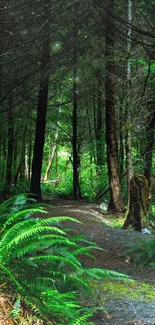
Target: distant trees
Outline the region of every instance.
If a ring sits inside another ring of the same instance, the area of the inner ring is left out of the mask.
[[[53,190],[53,185],[57,189],[67,193],[75,199],[82,197],[94,198],[103,194],[110,184],[110,195],[106,193],[111,208],[118,211],[123,207],[122,198],[126,204],[127,194],[127,185],[124,180],[119,184],[124,171],[131,172],[131,159],[133,164],[138,161],[134,168],[134,173],[143,171],[151,185],[151,176],[154,171],[154,154],[153,150],[154,140],[154,109],[153,105],[154,91],[154,55],[153,2],[148,5],[142,1],[136,2],[129,0],[128,5],[121,0],[97,1],[99,0],[66,1],[46,0],[42,1],[34,0],[30,3],[25,0],[22,5],[11,0],[9,4],[5,1],[1,2],[0,65],[0,90],[1,94],[0,103],[1,126],[0,133],[0,142],[1,192],[6,191],[22,190],[23,186],[41,199],[41,187],[45,187],[43,179],[46,178],[46,188]],[[56,136],[59,127],[59,137]]]

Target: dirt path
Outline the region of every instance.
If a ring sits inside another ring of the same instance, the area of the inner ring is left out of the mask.
[[[88,267],[100,267],[106,269],[114,270],[128,275],[134,279],[141,282],[145,282],[151,285],[149,290],[152,290],[151,286],[155,285],[155,272],[154,268],[148,267],[133,267],[128,258],[124,253],[124,245],[127,243],[135,242],[147,235],[143,235],[135,231],[118,229],[108,226],[110,216],[101,214],[97,205],[80,202],[66,201],[53,202],[54,208],[49,208],[50,215],[56,216],[61,215],[65,216],[65,215],[74,217],[83,223],[81,224],[67,222],[67,226],[71,227],[76,234],[85,234],[92,241],[104,249],[103,251],[95,250],[93,253],[96,259],[95,261],[86,257],[83,261],[84,265]],[[113,325],[118,324],[122,325],[129,324],[148,324],[152,325],[155,324],[155,298],[151,297],[149,301],[144,300],[145,293],[134,299],[127,296],[119,298],[112,297],[106,295],[104,302],[104,304],[109,314],[109,318],[102,312],[96,315],[95,322],[96,325],[109,324]],[[148,237],[154,239],[155,239],[155,234]],[[100,295],[104,295],[104,291],[101,290]]]

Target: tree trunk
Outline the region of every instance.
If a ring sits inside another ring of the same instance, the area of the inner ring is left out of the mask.
[[[56,153],[58,145],[58,141],[59,127],[59,121],[56,128],[55,138],[55,142],[53,148],[52,153],[49,160],[47,168],[45,173],[44,180],[45,181],[49,180],[48,179],[49,173],[51,169]]]
[[[106,58],[106,67],[105,90],[105,99],[106,121],[106,135],[107,149],[108,171],[109,175],[110,195],[110,208],[119,212],[123,207],[121,196],[120,182],[119,178],[118,167],[118,150],[116,130],[115,111],[115,79],[114,56],[114,22],[112,18],[107,13],[106,19],[105,36]],[[110,0],[108,3],[108,8],[112,13],[114,10],[114,0]]]
[[[19,133],[16,129],[15,131],[14,138],[14,145],[13,160],[13,175],[15,175],[16,171],[18,167],[17,168],[18,164],[18,157],[19,143],[18,139],[19,137]]]
[[[123,226],[123,229],[127,229],[130,224],[134,229],[135,230],[141,232],[142,228],[146,227],[148,209],[149,207],[149,201],[150,197],[149,190],[148,182],[145,176],[140,175],[136,175],[131,179],[130,184],[130,200],[129,211],[126,219]]]
[[[6,190],[9,190],[10,185],[11,187],[12,175],[12,171],[13,157],[13,153],[14,137],[14,133],[13,116],[13,109],[12,104],[13,106],[12,99],[12,94],[9,95],[8,106],[8,144],[7,159],[6,176],[6,185],[8,189]]]
[[[89,141],[90,147],[90,176],[91,186],[93,189],[93,171],[92,167],[93,161],[95,164],[96,159],[95,157],[95,153],[93,141],[92,130],[91,125],[90,116],[87,100],[85,102],[87,116],[88,122],[88,127],[90,142]]]
[[[7,144],[6,137],[5,135],[2,139],[1,148],[2,154],[1,169],[1,183],[4,183],[5,181],[6,164],[7,158]]]
[[[97,159],[97,173],[99,177],[101,174],[101,168],[103,165],[103,157],[104,153],[103,142],[103,134],[102,136],[103,130],[103,116],[102,109],[103,111],[102,94],[102,83],[100,73],[100,71],[99,70],[97,74],[98,84],[98,89],[97,106],[97,116],[96,123],[97,121],[96,130],[96,137]]]
[[[21,145],[22,145],[21,151],[21,155],[20,170],[20,181],[23,182],[25,181],[26,169],[26,162],[25,158],[26,154],[26,138],[23,138],[22,141]],[[26,129],[25,131],[25,137],[26,135]]]
[[[123,109],[123,104],[121,101],[120,105],[119,118],[120,122],[119,139],[119,172],[120,181],[121,183],[121,179],[124,171],[124,141],[123,141],[124,139],[123,134],[124,136],[123,131],[124,122]]]
[[[128,26],[127,39],[127,53],[128,57],[127,64],[127,82],[126,91],[127,95],[126,108],[126,153],[126,161],[127,179],[127,183],[128,203],[128,208],[129,210],[130,202],[130,182],[133,176],[133,172],[132,155],[131,151],[132,147],[131,138],[131,112],[130,101],[131,103],[129,96],[130,92],[131,74],[131,65],[130,61],[131,43],[131,30],[130,25],[132,22],[132,4],[131,0],[128,0],[128,9],[127,9],[129,28]]]
[[[32,129],[30,128],[29,136],[28,149],[28,181],[30,184],[31,178],[31,163],[32,149]]]
[[[45,31],[47,34],[45,39],[43,42],[42,47],[41,64],[40,68],[41,72],[40,81],[40,86],[38,99],[37,112],[36,127],[35,138],[33,158],[32,165],[32,171],[30,187],[30,193],[34,195],[39,201],[41,198],[41,176],[42,164],[43,154],[45,135],[46,117],[48,97],[49,76],[50,70],[49,72],[50,66],[50,40],[49,31],[50,27],[49,24],[49,20],[45,22]],[[45,0],[44,1],[45,12],[49,5],[49,1]]]
[[[154,138],[155,118],[155,111],[153,111],[152,114],[150,114],[146,128],[146,139],[145,156],[144,161],[145,163],[144,176],[147,178],[149,186],[150,189],[151,184],[152,166],[152,156],[153,152]]]
[[[77,112],[78,106],[77,101],[78,103],[77,94],[77,44],[76,40],[77,36],[77,31],[75,26],[73,31],[74,49],[74,56],[73,60],[74,65],[73,72],[73,110],[72,117],[73,137],[72,145],[73,155],[73,199],[76,200],[77,200],[78,196],[78,186],[79,182],[78,177],[78,170],[79,166],[78,161],[77,140]]]

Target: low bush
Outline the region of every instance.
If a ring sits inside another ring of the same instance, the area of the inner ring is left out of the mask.
[[[132,263],[137,266],[144,266],[146,265],[155,266],[155,240],[149,238],[145,238],[139,241],[136,241],[136,243],[128,245],[125,251],[126,251],[126,254],[130,255]]]
[[[1,283],[7,290],[11,290],[17,298],[24,299],[25,304],[35,310],[40,317],[48,324],[67,325],[78,325],[93,324],[88,320],[94,310],[89,310],[80,305],[78,296],[79,288],[89,287],[89,281],[91,277],[96,279],[105,278],[111,279],[115,278],[128,279],[126,275],[101,269],[90,269],[82,266],[79,256],[84,255],[91,255],[91,250],[98,247],[81,236],[74,237],[70,237],[68,232],[62,224],[64,222],[68,220],[74,222],[79,222],[73,218],[67,217],[48,217],[45,208],[38,205],[32,199],[29,204],[25,203],[27,199],[23,194],[3,202],[0,206],[0,255]]]

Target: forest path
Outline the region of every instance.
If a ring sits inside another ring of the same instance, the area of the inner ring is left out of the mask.
[[[117,217],[121,221],[122,215],[114,216],[100,213],[98,205],[91,203],[60,200],[56,202],[47,202],[54,206],[48,208],[50,216],[69,216],[74,217],[83,223],[66,222],[66,226],[72,228],[74,233],[86,235],[88,239],[94,242],[105,250],[94,250],[93,254],[96,260],[86,257],[82,260],[85,266],[90,267],[98,267],[116,271],[127,274],[134,280],[138,281],[139,285],[143,282],[147,283],[149,287],[142,286],[137,296],[136,291],[134,287],[129,288],[129,292],[133,291],[133,296],[136,296],[136,299],[127,294],[123,296],[116,296],[109,292],[109,295],[105,294],[104,289],[97,288],[100,297],[105,295],[105,299],[104,304],[106,309],[110,316],[109,320],[105,313],[99,313],[94,320],[96,325],[109,324],[114,325],[137,324],[148,324],[152,325],[155,324],[155,294],[153,294],[155,287],[155,272],[154,268],[145,266],[141,267],[135,267],[130,263],[130,259],[125,255],[125,244],[135,243],[146,236],[155,240],[155,235],[142,235],[142,234],[132,230],[126,230],[120,229],[107,225],[117,221]],[[150,290],[150,297],[147,299],[149,295],[148,290]]]

